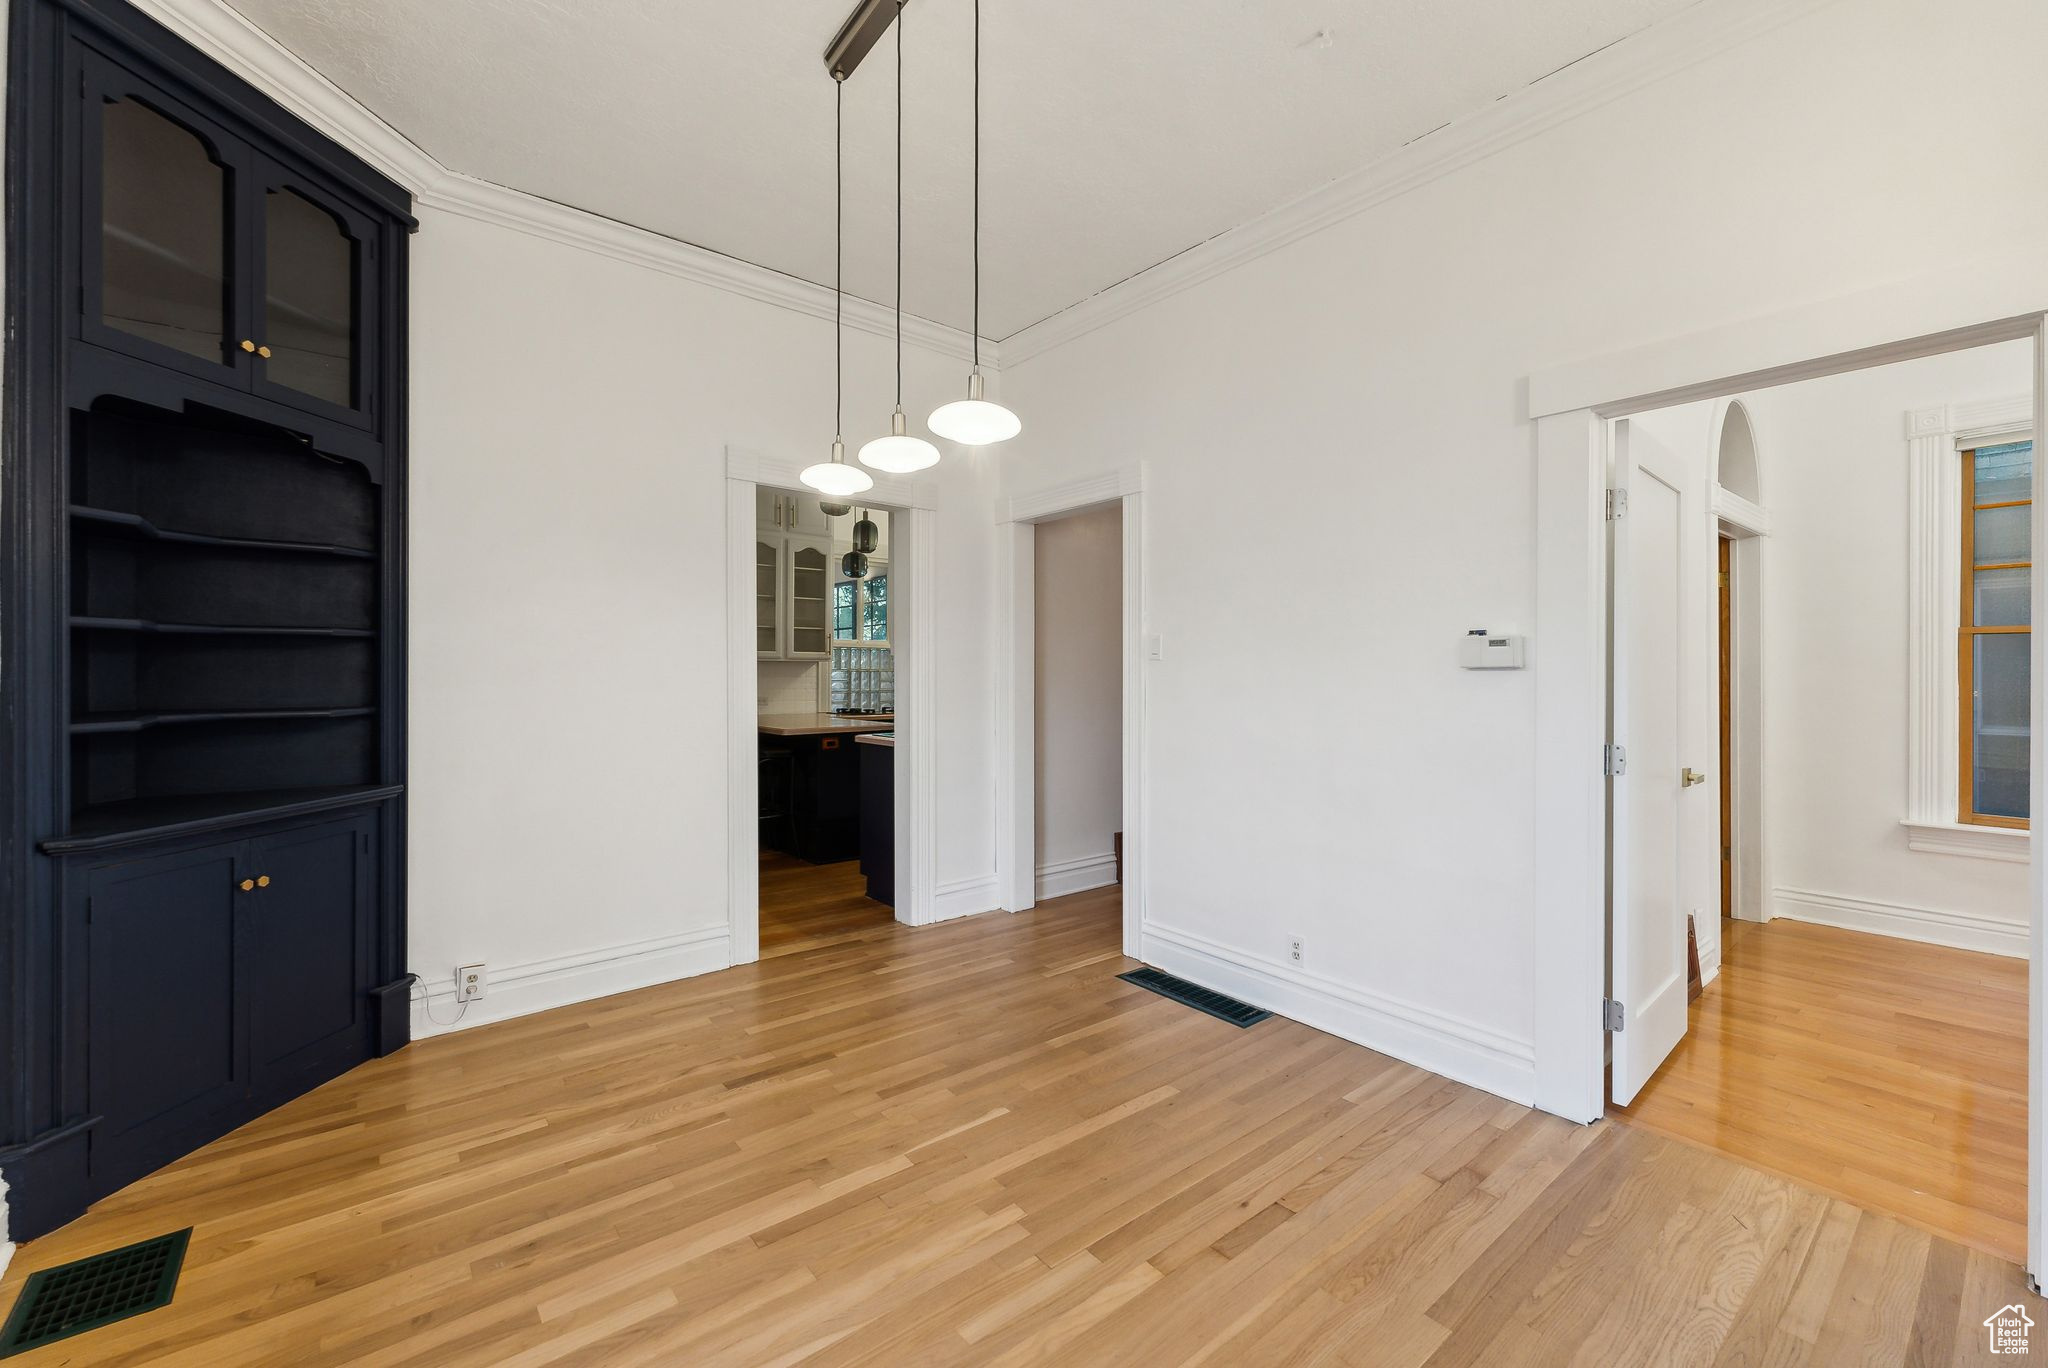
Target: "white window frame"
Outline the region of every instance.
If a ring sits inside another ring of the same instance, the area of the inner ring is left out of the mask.
[[[1960,823],[1958,716],[1960,707],[1956,646],[1961,628],[1961,452],[1978,446],[2032,438],[2032,399],[2022,394],[1993,400],[1933,406],[1905,413],[1909,489],[1908,622],[1908,776],[1904,825],[1912,850],[2024,864],[2029,861],[2029,830]]]

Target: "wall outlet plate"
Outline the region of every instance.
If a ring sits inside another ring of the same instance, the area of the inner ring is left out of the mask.
[[[1288,942],[1288,960],[1291,965],[1301,968],[1305,963],[1305,938],[1299,935],[1290,935]]]
[[[485,997],[487,984],[485,964],[458,965],[455,972],[456,996],[458,1001],[465,1002]]]

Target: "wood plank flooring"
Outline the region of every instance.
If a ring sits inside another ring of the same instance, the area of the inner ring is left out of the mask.
[[[1768,924],[1723,921],[1724,971],[1692,1007],[1688,1036],[1633,1104],[1615,1116],[1670,1136],[1698,1143],[2016,1263],[2025,1259],[2026,1159],[2027,964],[2022,961],[1780,919]]]
[[[37,1268],[192,1224],[188,1269],[171,1306],[23,1356],[22,1365],[112,1365],[1126,1365],[1941,1364],[1983,1357],[1983,1317],[2017,1300],[2048,1330],[2048,1312],[2013,1265],[1699,1148],[1615,1123],[1577,1127],[1278,1018],[1241,1031],[1121,982],[1117,896],[1113,889],[914,931],[868,918],[837,939],[733,970],[437,1038],[356,1071],[136,1185],[18,1255],[0,1298]]]
[[[759,857],[760,903],[760,953],[767,958],[872,939],[884,933],[894,924],[894,909],[866,898],[866,881],[856,861],[814,866],[796,857],[764,850]]]

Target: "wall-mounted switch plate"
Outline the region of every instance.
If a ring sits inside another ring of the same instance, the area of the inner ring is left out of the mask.
[[[457,1001],[464,1002],[483,998],[486,994],[486,968],[483,963],[457,966],[455,976]]]

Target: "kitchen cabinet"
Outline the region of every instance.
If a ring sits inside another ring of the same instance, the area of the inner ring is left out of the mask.
[[[857,737],[855,745],[859,769],[860,801],[859,861],[867,898],[894,907],[894,739],[891,735]]]
[[[816,661],[829,658],[831,643],[831,545],[828,537],[779,534],[758,531],[755,548],[757,623],[757,653],[760,659]]]
[[[853,860],[859,855],[862,823],[859,762],[853,734],[806,734],[762,739],[764,743],[790,755],[792,820],[786,837],[773,847],[815,864]]]
[[[377,418],[377,309],[387,224],[308,168],[265,155],[146,76],[83,44],[75,48],[82,102],[77,217],[80,226],[78,335],[87,343],[349,426],[370,428]]]
[[[821,537],[829,537],[832,530],[832,519],[825,514],[819,496],[793,494],[757,486],[757,528],[764,532]]]

